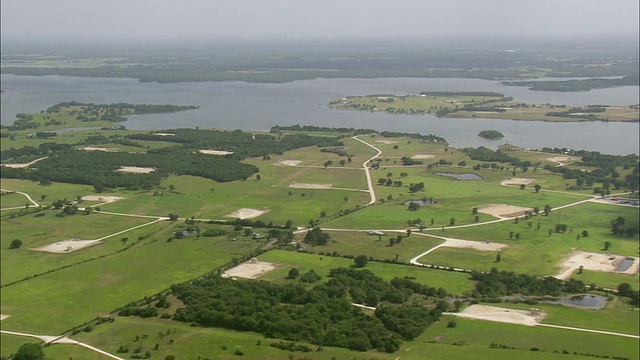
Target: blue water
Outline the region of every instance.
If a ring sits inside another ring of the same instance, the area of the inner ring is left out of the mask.
[[[592,122],[561,123],[489,119],[448,119],[427,115],[397,115],[375,112],[342,111],[329,108],[327,100],[352,95],[363,95],[379,93],[416,94],[422,91],[491,91],[500,92],[522,102],[540,104],[546,103],[580,105],[595,104],[627,105],[638,104],[639,87],[623,87],[594,90],[580,93],[531,91],[523,87],[505,86],[496,81],[465,79],[386,78],[380,79],[317,79],[278,84],[231,82],[208,82],[164,84],[139,82],[133,79],[115,79],[54,76],[33,77],[6,75],[0,77],[2,89],[10,90],[0,95],[1,110],[0,123],[11,124],[19,112],[38,112],[60,102],[73,100],[82,102],[109,103],[115,102],[196,105],[200,109],[176,113],[133,116],[126,122],[117,123],[130,129],[145,130],[190,127],[268,131],[272,126],[293,124],[341,127],[367,128],[406,132],[432,133],[446,138],[452,147],[484,147],[495,148],[504,142],[530,148],[555,147],[590,150],[611,154],[639,154],[639,123]],[[487,140],[477,136],[481,130],[496,129],[506,136],[500,141]]]
[[[623,272],[627,270],[633,265],[634,261],[634,259],[632,258],[627,258],[620,264],[616,270],[616,271],[621,272]]]

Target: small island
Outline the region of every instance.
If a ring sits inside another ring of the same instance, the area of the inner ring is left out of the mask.
[[[504,138],[504,135],[500,132],[496,130],[484,130],[479,132],[478,136],[486,139],[493,140],[498,140]]]
[[[328,102],[330,107],[341,110],[351,110],[375,112],[385,112],[389,114],[416,115],[433,115],[439,117],[462,118],[481,118],[538,121],[563,122],[592,121],[635,122],[640,121],[640,105],[618,106],[602,105],[572,106],[568,105],[540,104],[529,104],[516,101],[512,98],[499,93],[491,92],[451,92],[440,91],[436,92],[422,92],[417,95],[404,95],[378,94],[362,96],[351,96],[338,99],[332,99]]]

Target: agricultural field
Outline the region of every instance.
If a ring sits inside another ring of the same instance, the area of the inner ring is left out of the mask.
[[[471,349],[478,358],[512,357],[542,359],[590,355],[637,358],[637,338],[490,322],[438,314],[419,336],[405,336],[386,353],[367,346],[340,347],[320,346],[303,339],[268,337],[257,332],[171,320],[188,310],[171,287],[216,277],[241,265],[265,268],[241,281],[308,291],[325,288],[335,291],[351,310],[354,294],[331,288],[332,269],[367,270],[391,287],[409,283],[415,294],[404,299],[408,289],[398,290],[396,307],[423,305],[457,312],[477,301],[492,300],[505,309],[526,310],[535,306],[548,315],[540,323],[637,335],[637,306],[632,298],[638,289],[638,207],[620,202],[637,200],[637,161],[626,157],[597,158],[584,165],[580,155],[513,150],[487,153],[481,161],[474,152],[452,148],[442,141],[410,134],[371,134],[334,139],[331,131],[305,137],[290,131],[278,134],[181,130],[170,136],[124,130],[89,130],[66,132],[48,139],[30,139],[26,133],[49,129],[50,113],[34,114],[35,128],[14,130],[15,138],[1,142],[7,161],[3,168],[1,205],[1,330],[51,336],[65,335],[126,359],[136,353],[151,359],[204,357],[230,359],[242,355],[248,358],[373,359],[421,358],[433,355],[443,359],[458,358]],[[514,293],[474,299],[482,285],[473,277],[481,272],[528,274],[532,277],[557,276],[573,286],[580,281],[580,294],[596,288],[609,299],[605,308],[595,311],[544,304],[511,303]],[[46,157],[83,158],[86,146],[121,151],[140,163],[119,163],[117,152],[103,158],[115,164],[103,179],[88,176],[75,183],[48,180],[47,175],[63,175],[39,154],[11,150],[50,142],[71,145],[71,149],[48,147]],[[140,166],[150,157],[180,152],[179,169],[187,168],[185,161],[230,161],[252,169],[250,175],[218,180],[203,172],[110,175],[125,166]],[[49,358],[103,358],[81,346],[57,343],[45,349]],[[231,149],[225,138],[233,136],[265,148],[233,148],[234,153],[195,154],[205,144],[218,151]],[[586,185],[577,186],[576,178],[564,178],[557,168],[594,170],[616,162],[596,177],[584,172]],[[9,356],[30,339],[2,333],[2,356]],[[387,304],[369,293],[372,305],[357,314],[382,327],[375,308]],[[590,263],[567,265],[576,255],[585,259],[614,258],[600,269]],[[290,340],[309,352],[291,352],[270,345]],[[124,186],[100,183],[120,178],[132,179]],[[153,312],[149,318],[122,313],[126,310]],[[59,116],[77,116],[81,107],[63,110]],[[466,102],[491,100],[491,96],[457,99]],[[312,232],[327,235],[321,242],[308,237]],[[627,293],[615,294],[621,283],[629,283]],[[616,271],[622,261],[631,261],[629,269]],[[593,188],[610,190],[608,199]],[[36,171],[43,178],[27,180]],[[307,282],[309,272],[318,278]],[[394,299],[390,290],[382,295]],[[607,349],[595,344],[611,343]]]

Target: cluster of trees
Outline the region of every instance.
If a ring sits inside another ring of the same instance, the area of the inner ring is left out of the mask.
[[[422,165],[423,163],[423,161],[413,159],[409,157],[402,157],[401,159],[402,165],[407,166],[418,165]]]
[[[633,75],[627,75],[621,78],[609,79],[594,79],[572,80],[565,80],[559,81],[555,80],[535,81],[521,81],[501,82],[506,85],[517,86],[525,86],[534,91],[562,91],[566,92],[579,91],[589,91],[593,89],[606,88],[621,86],[638,86],[640,82],[640,77],[637,74]]]
[[[529,167],[534,164],[529,161],[523,161],[517,158],[513,157],[506,153],[498,149],[499,150],[494,151],[488,148],[482,146],[477,148],[466,148],[461,151],[471,158],[471,159],[476,160],[490,162],[509,163],[514,166],[519,167]]]
[[[277,125],[272,127],[270,130],[271,133],[282,133],[282,131],[288,131],[311,132],[326,132],[330,133],[351,134],[357,135],[366,134],[370,134],[377,133],[377,131],[372,129],[364,129],[346,128],[324,127],[308,125],[303,125],[295,124],[297,125],[285,126],[281,126]]]
[[[406,133],[390,131],[384,131],[379,134],[386,138],[391,138],[406,137],[419,140],[426,143],[441,143],[446,144],[447,142],[445,138],[435,135],[431,134],[423,135],[419,133]]]
[[[313,245],[326,245],[330,240],[330,234],[323,232],[319,227],[315,227],[308,231],[304,238],[304,242]]]
[[[585,291],[585,287],[584,282],[572,279],[566,282],[552,277],[548,277],[540,278],[536,276],[525,274],[516,274],[515,272],[499,271],[493,267],[490,272],[484,273],[473,271],[471,274],[471,280],[477,281],[475,288],[472,293],[472,296],[478,298],[494,298],[502,296],[518,294],[543,296],[545,295],[558,296],[562,293],[580,293]]]
[[[611,226],[611,230],[612,234],[622,236],[620,235],[625,235],[630,237],[633,236],[639,232],[639,229],[637,225],[635,226],[623,227],[627,221],[624,217],[619,216],[610,222]]]
[[[71,149],[74,146],[70,144],[60,144],[53,142],[47,142],[39,145],[38,147],[28,146],[16,149],[14,148],[3,150],[0,154],[0,161],[5,162],[22,158],[34,158],[39,157],[48,156],[53,153],[58,151],[62,151]]]
[[[60,113],[64,108],[75,107],[81,107],[83,113],[90,114],[97,114],[102,113],[113,114],[113,116],[124,115],[137,115],[161,113],[170,113],[188,110],[198,109],[200,107],[191,105],[183,106],[167,104],[154,105],[152,104],[138,104],[118,103],[106,104],[84,103],[73,101],[68,102],[61,102],[46,109],[45,112],[50,114],[53,113]]]
[[[427,326],[438,319],[443,311],[448,309],[446,301],[439,302],[437,306],[417,305],[406,301],[413,296],[446,296],[446,292],[425,286],[406,279],[395,279],[389,283],[377,277],[367,270],[335,269],[330,272],[330,280],[309,290],[300,285],[278,285],[266,282],[234,280],[211,276],[186,284],[172,286],[173,293],[184,303],[185,307],[178,309],[174,316],[175,320],[237,330],[258,332],[268,337],[294,341],[306,341],[323,346],[335,346],[361,351],[372,349],[389,352],[397,351],[403,340],[413,339],[422,333]],[[390,303],[381,303],[373,316],[369,316],[351,305],[351,301],[378,305],[382,298]]]
[[[124,187],[130,189],[148,189],[159,185],[161,178],[172,174],[197,176],[222,182],[246,179],[258,172],[258,168],[252,165],[241,163],[237,160],[223,157],[211,156],[185,151],[173,151],[162,154],[134,154],[122,152],[90,152],[69,150],[56,152],[55,156],[51,156],[39,162],[37,169],[15,168],[5,168],[1,174],[1,178],[15,178],[39,181],[43,180],[70,183],[93,185],[98,192],[108,188]],[[144,174],[119,172],[115,171],[123,166],[152,167],[155,171]]]
[[[337,139],[331,137],[311,136],[304,134],[291,134],[278,137],[269,135],[256,135],[239,130],[225,131],[190,129],[169,129],[162,132],[175,134],[171,136],[160,136],[153,133],[143,134],[133,134],[128,136],[128,139],[170,142],[181,144],[183,148],[192,150],[203,149],[220,149],[234,153],[224,157],[243,159],[247,157],[261,157],[272,154],[280,154],[293,149],[312,146],[326,147],[333,146],[343,146],[344,144]],[[176,151],[170,147],[154,151],[162,153]]]
[[[505,136],[502,133],[496,130],[483,130],[478,133],[478,136],[484,138],[492,140],[496,140],[501,139]]]
[[[627,297],[631,298],[631,304],[636,306],[640,305],[640,296],[639,291],[633,289],[629,283],[620,283],[617,288],[619,297],[620,296]]]

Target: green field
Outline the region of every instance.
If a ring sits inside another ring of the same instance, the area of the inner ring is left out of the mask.
[[[272,239],[255,240],[244,232],[267,234],[268,228],[248,228],[206,223],[206,219],[235,220],[227,215],[243,207],[267,211],[255,219],[276,228],[291,220],[294,227],[305,227],[311,221],[326,229],[332,240],[327,245],[313,246],[303,242],[304,231],[295,236],[301,251],[289,244],[271,243],[274,248],[259,255],[260,260],[275,263],[277,268],[258,279],[280,284],[300,284],[310,287],[327,282],[330,269],[354,266],[353,256],[366,255],[370,260],[364,268],[389,281],[396,277],[443,289],[457,297],[470,295],[476,284],[467,273],[431,269],[408,265],[409,260],[442,243],[443,239],[430,236],[505,243],[499,263],[494,252],[442,247],[419,260],[436,265],[486,271],[492,268],[536,275],[557,274],[557,263],[573,249],[638,257],[638,242],[635,236],[611,235],[611,220],[624,216],[626,226],[638,227],[638,209],[588,202],[525,219],[482,224],[498,217],[471,210],[495,203],[543,209],[546,204],[554,208],[592,198],[592,189],[566,191],[575,182],[543,169],[557,154],[517,151],[509,154],[536,164],[525,172],[506,163],[477,171],[471,167],[482,163],[445,144],[426,143],[411,137],[385,138],[379,135],[364,135],[359,138],[382,150],[378,170],[370,170],[378,203],[365,207],[370,199],[362,163],[377,153],[370,147],[352,138],[343,138],[344,150],[352,160],[313,146],[242,161],[259,167],[258,173],[244,181],[220,183],[200,177],[168,175],[157,188],[136,190],[119,188],[96,194],[94,186],[2,179],[2,189],[25,192],[44,207],[59,199],[75,200],[86,195],[117,196],[123,199],[100,205],[100,212],[57,217],[61,210],[47,209],[33,214],[35,206],[25,209],[26,197],[17,193],[0,196],[1,208],[20,207],[1,212],[1,268],[2,300],[0,312],[10,316],[2,321],[2,329],[50,335],[61,334],[128,304],[167,290],[171,285],[195,279],[231,262],[255,254]],[[180,358],[236,358],[238,349],[248,358],[373,359],[419,358],[516,358],[531,359],[566,358],[563,351],[605,356],[638,357],[632,340],[602,335],[457,319],[457,328],[447,328],[448,317],[440,321],[415,340],[405,342],[398,354],[387,354],[373,351],[362,353],[327,347],[322,352],[292,353],[269,346],[278,339],[266,339],[262,335],[214,328],[201,328],[165,319],[115,318],[114,322],[97,325],[95,329],[72,337],[115,354],[121,345],[149,353],[154,360],[173,354]],[[543,323],[637,334],[637,310],[613,297],[605,310],[590,311],[543,304],[537,306],[548,314]],[[104,212],[150,216],[178,214],[181,220],[160,222],[105,238],[100,244],[69,253],[51,254],[32,249],[68,239],[99,239],[155,220],[151,218],[112,215]],[[619,283],[628,282],[637,290],[638,277],[587,271],[572,278],[614,289]],[[72,345],[53,345],[45,350],[48,358],[98,358],[94,353]],[[71,144],[96,134],[121,135],[135,132],[90,130],[62,134],[54,140]],[[175,145],[169,142],[137,141],[142,147],[103,143],[95,146],[138,152]],[[303,274],[313,269],[323,280],[311,284],[285,278],[294,266]],[[2,356],[12,354],[26,339],[3,335]],[[43,143],[18,133],[15,140],[2,141],[2,148]],[[517,186],[502,186],[501,181],[515,177],[534,179],[522,190]],[[477,174],[481,180],[461,181],[438,174]],[[175,233],[189,226],[197,227],[201,233],[177,239]],[[434,200],[415,211],[408,210],[408,200]],[[421,165],[402,166],[402,157],[417,157]],[[211,228],[224,231],[217,237],[199,236]],[[21,249],[7,249],[14,238],[24,241]],[[307,184],[331,185],[328,189],[293,187]],[[424,183],[424,189],[412,194],[410,184]],[[568,226],[565,233],[550,232],[560,223]],[[620,177],[627,177],[633,170],[616,167]],[[492,341],[515,349],[489,348]],[[503,303],[503,307],[522,308],[531,305]],[[403,241],[392,245],[388,239],[401,235]],[[84,201],[77,206],[96,206],[100,202]],[[367,230],[381,230],[385,235],[367,235]],[[379,183],[380,179],[396,182],[390,186]],[[168,314],[180,306],[176,298]],[[612,343],[607,349],[597,345],[604,341]],[[608,252],[603,250],[605,240],[612,245]],[[532,187],[538,183],[543,189],[537,193]],[[184,221],[193,218],[191,226]]]

